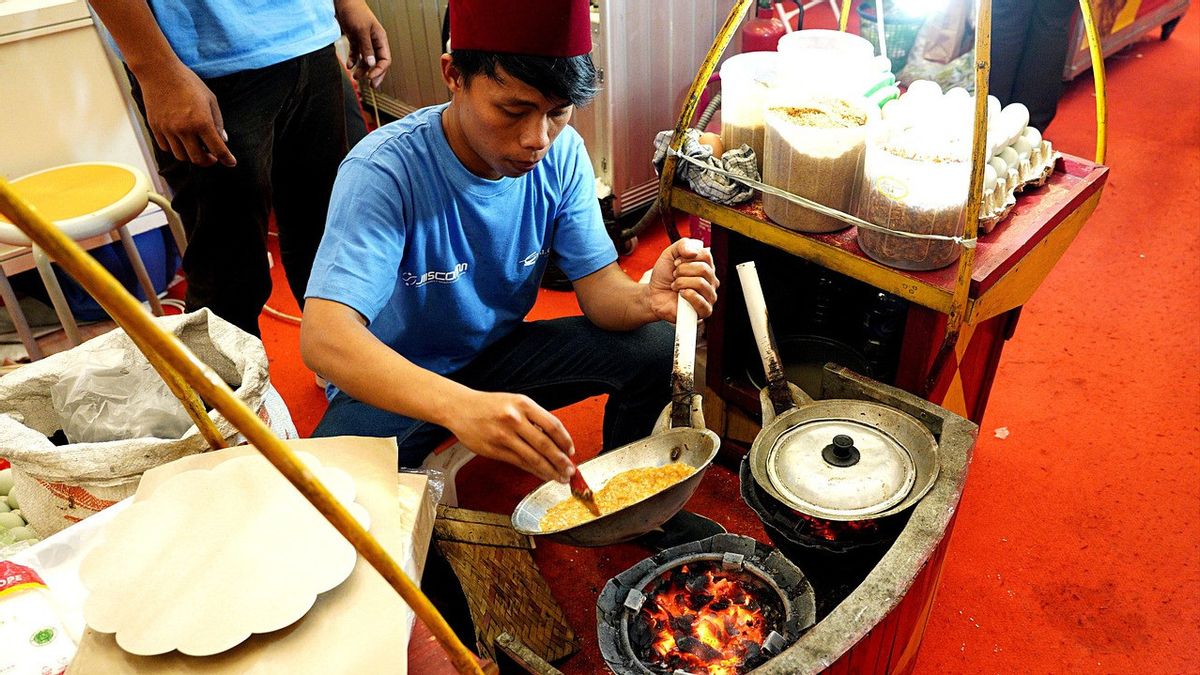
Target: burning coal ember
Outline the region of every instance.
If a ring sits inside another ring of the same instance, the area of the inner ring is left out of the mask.
[[[831,542],[845,541],[847,537],[852,539],[859,536],[879,532],[879,523],[874,520],[844,521],[831,521],[814,517],[798,512],[794,512],[808,527],[808,532],[811,536]]]
[[[766,660],[761,648],[769,633],[779,627],[782,605],[775,590],[754,575],[738,570],[725,570],[716,562],[702,561],[683,565],[667,571],[646,589],[646,601],[636,619],[630,622],[630,642],[644,664],[654,672],[671,673],[678,669],[697,674],[722,675],[739,675],[756,667]]]

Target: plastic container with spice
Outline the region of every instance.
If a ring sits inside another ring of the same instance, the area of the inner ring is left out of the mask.
[[[776,52],[750,52],[731,57],[720,67],[721,91],[721,135],[725,149],[735,149],[744,144],[749,145],[755,152],[760,169],[763,161],[765,129],[763,115],[769,95],[777,83],[780,54]]]
[[[861,183],[853,212],[859,218],[893,231],[951,237],[962,236],[971,169],[969,134],[956,133],[931,122],[912,127],[886,122],[877,127],[867,142]],[[858,244],[867,255],[881,263],[906,270],[931,270],[946,266],[957,260],[962,251],[961,244],[950,240],[914,238],[859,227]]]
[[[868,129],[879,119],[879,109],[861,96],[801,96],[769,107],[766,116],[764,183],[844,212],[850,210],[861,173]],[[832,232],[848,227],[848,223],[776,195],[763,194],[763,210],[771,220],[792,230],[810,233]]]
[[[846,94],[867,96],[882,92],[895,82],[887,59],[875,56],[871,43],[859,36],[834,30],[807,29],[790,33],[781,38],[778,49],[786,68],[780,70],[777,88],[792,92],[802,91],[817,94]],[[880,102],[887,99],[881,96]]]

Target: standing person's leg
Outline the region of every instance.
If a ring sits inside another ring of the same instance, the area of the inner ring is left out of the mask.
[[[350,75],[343,70],[343,94],[345,109],[345,114],[347,141],[347,149],[352,148],[369,133],[366,121],[363,116],[363,107],[359,100],[359,96],[351,80]]]
[[[258,316],[271,291],[271,282],[267,259],[266,233],[270,204],[270,177],[275,115],[294,86],[280,76],[280,65],[205,80],[216,97],[222,113],[229,148],[237,160],[236,167],[201,167],[179,159],[156,147],[155,153],[160,175],[164,177],[174,193],[172,206],[181,216],[189,244],[182,265],[188,282],[186,301],[188,312],[205,307],[246,331],[258,336]],[[132,94],[144,118],[146,112],[140,88],[131,74]]]
[[[991,65],[989,75],[989,93],[997,98],[1003,106],[1014,101],[1014,88],[1018,77],[1031,17],[1034,11],[1035,0],[994,0],[992,7],[992,26]]]
[[[1044,132],[1056,114],[1058,102],[1062,92],[1062,80],[1068,55],[1071,21],[1079,4],[1073,0],[1042,0],[1037,3],[1031,18],[1025,46],[1013,92],[1013,99],[1023,102],[1030,110],[1030,125]]]
[[[292,293],[301,307],[312,266],[323,232],[330,198],[338,167],[347,152],[345,106],[341,68],[332,45],[294,60],[297,69],[296,86],[277,120],[272,178],[275,210],[282,261]]]

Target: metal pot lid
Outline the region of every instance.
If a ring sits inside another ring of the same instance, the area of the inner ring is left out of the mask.
[[[862,401],[824,400],[794,408],[774,420],[760,435],[751,451],[751,467],[756,481],[765,490],[785,505],[810,516],[841,521],[882,517],[910,506],[928,491],[937,475],[936,442],[927,429],[910,416],[888,407]]]
[[[890,436],[873,426],[847,419],[825,419],[802,424],[781,435],[768,461],[768,475],[774,486],[792,502],[802,506],[804,510],[865,517],[881,512],[902,501],[912,489],[916,475],[915,464],[906,449]]]

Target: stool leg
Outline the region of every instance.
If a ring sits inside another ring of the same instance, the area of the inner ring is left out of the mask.
[[[46,288],[52,304],[71,345],[76,346],[82,342],[79,330],[60,286],[51,266],[50,260],[39,247],[33,246],[32,251],[39,274]]]
[[[30,328],[9,281],[1,265],[0,267],[0,295],[8,311],[15,329],[27,351],[30,361],[43,358],[43,354]]]
[[[149,201],[161,207],[168,221],[168,225],[175,240],[180,256],[184,254],[187,246],[186,235],[181,221],[178,215],[173,209],[168,199],[160,194],[151,191],[148,196]]]
[[[136,276],[145,293],[153,313],[157,316],[163,316],[164,312],[160,301],[135,243],[126,226],[122,225],[118,229],[120,241],[133,268]]]

